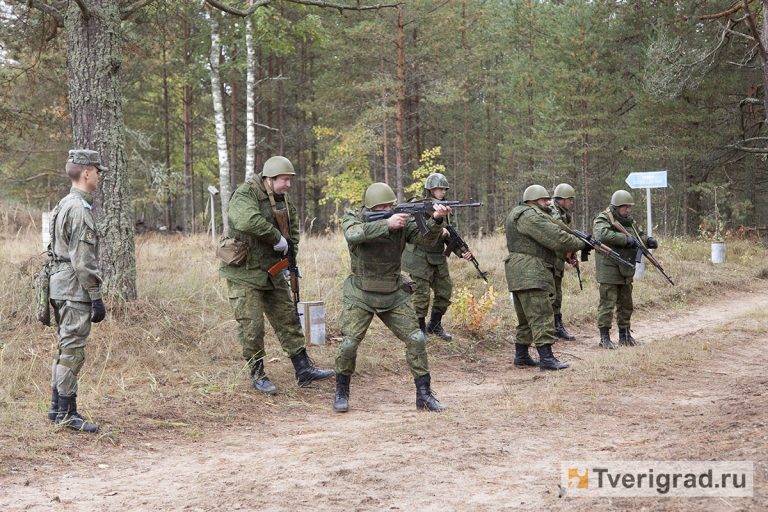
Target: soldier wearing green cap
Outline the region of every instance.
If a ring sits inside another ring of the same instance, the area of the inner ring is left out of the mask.
[[[633,308],[632,294],[634,270],[619,265],[596,251],[595,261],[596,267],[596,278],[600,286],[600,298],[597,321],[600,335],[599,347],[607,349],[617,348],[609,336],[615,309],[619,335],[619,345],[634,346],[639,343],[632,336],[630,331]],[[616,251],[623,258],[629,261],[634,261],[638,246],[641,242],[649,249],[656,249],[659,245],[653,237],[646,237],[644,231],[638,227],[631,215],[634,202],[630,193],[624,190],[617,190],[611,197],[610,206],[596,217],[593,224],[593,236],[599,241]],[[630,235],[625,235],[615,226],[614,221],[625,228]]]
[[[266,374],[264,364],[265,353],[264,346],[265,325],[263,320],[266,316],[274,330],[283,349],[292,360],[298,385],[305,386],[312,382],[331,378],[335,372],[316,368],[308,357],[304,344],[304,338],[298,315],[291,296],[288,283],[282,273],[272,275],[267,271],[287,254],[289,242],[281,232],[277,223],[275,211],[288,209],[289,237],[295,251],[298,250],[299,237],[298,220],[295,206],[288,199],[287,193],[291,186],[295,171],[291,161],[282,156],[273,156],[266,161],[261,172],[238,187],[231,197],[228,210],[229,236],[247,244],[248,252],[244,262],[239,266],[221,263],[220,275],[226,279],[229,302],[238,324],[238,337],[242,347],[242,354],[249,367],[252,385],[257,391],[269,395],[277,394],[277,390]]]
[[[523,201],[510,212],[505,221],[507,245],[509,253],[505,258],[505,271],[509,290],[513,296],[513,301],[518,320],[515,342],[516,353],[514,363],[518,367],[538,366],[543,370],[558,370],[567,368],[568,364],[560,362],[552,353],[552,345],[556,339],[553,321],[553,304],[555,297],[555,267],[559,254],[583,249],[584,243],[558,226],[550,214],[550,195],[542,185],[531,185],[524,192]],[[529,356],[529,345],[536,347],[539,357],[538,363]]]
[[[443,228],[443,232],[435,244],[430,246],[408,243],[402,257],[402,269],[409,274],[416,284],[413,301],[420,327],[426,334],[434,334],[445,340],[450,341],[453,337],[442,327],[442,319],[451,303],[452,285],[447,259],[444,253],[448,231]],[[419,202],[435,200],[441,201],[445,199],[450,186],[446,177],[440,173],[431,173],[424,182],[424,196],[413,197],[410,202]],[[429,308],[431,289],[434,293],[434,300],[430,318],[427,324],[426,319]],[[469,261],[472,256],[471,252],[466,252],[461,256]]]
[[[60,201],[51,214],[49,255],[51,259],[50,278],[50,299],[57,325],[58,349],[53,362],[51,382],[52,398],[47,417],[58,425],[78,431],[94,433],[99,429],[96,424],[83,418],[77,411],[78,376],[85,360],[85,350],[92,323],[98,323],[104,319],[106,312],[101,289],[102,280],[98,268],[98,235],[91,208],[92,194],[97,188],[100,173],[109,169],[102,164],[98,152],[84,149],[70,150],[65,170],[71,182],[71,192]]]
[[[555,263],[555,298],[553,305],[555,333],[558,338],[570,341],[575,340],[575,337],[569,334],[563,323],[561,310],[562,302],[562,282],[566,261],[573,267],[578,267],[578,260],[574,257],[573,253],[560,254]],[[575,190],[570,184],[562,183],[555,187],[554,191],[552,204],[550,209],[552,217],[560,220],[568,226],[572,225],[572,212],[575,202]]]
[[[349,248],[351,267],[351,273],[345,280],[343,290],[343,308],[340,321],[343,339],[336,356],[336,391],[333,407],[336,412],[346,412],[349,407],[350,379],[355,370],[357,350],[374,316],[378,316],[382,321],[406,346],[406,358],[416,385],[416,406],[418,410],[440,411],[444,409],[432,393],[424,333],[420,328],[401,274],[401,257],[407,243],[432,245],[436,243],[442,231],[441,225],[451,208],[435,204],[433,214],[426,222],[429,231],[427,235],[421,236],[414,220],[407,214],[394,214],[387,218],[366,222],[365,212],[390,211],[397,200],[391,188],[384,183],[374,183],[368,187],[364,195],[364,207],[358,210],[348,210],[343,219],[343,232]]]

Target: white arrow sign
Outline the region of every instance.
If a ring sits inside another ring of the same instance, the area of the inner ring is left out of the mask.
[[[644,172],[631,172],[625,181],[631,188],[636,189],[663,188],[667,188],[667,170],[662,171]]]

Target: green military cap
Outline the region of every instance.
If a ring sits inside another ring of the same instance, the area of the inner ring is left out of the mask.
[[[68,154],[68,161],[77,164],[96,167],[100,171],[107,171],[110,169],[101,163],[100,155],[97,151],[85,149],[71,149]]]

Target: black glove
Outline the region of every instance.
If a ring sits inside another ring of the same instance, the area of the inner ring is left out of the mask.
[[[657,249],[658,247],[658,243],[655,238],[649,236],[647,239],[646,245],[648,249]]]
[[[98,323],[102,321],[105,317],[106,311],[104,303],[102,299],[97,299],[92,301],[92,310],[91,321],[94,323]]]
[[[585,243],[584,247],[581,249],[581,253],[582,261],[588,261],[584,258],[588,257],[589,253],[593,250],[592,246],[586,243]]]
[[[627,236],[626,247],[629,248],[634,248],[639,246],[638,240],[633,236],[629,235],[631,236]]]

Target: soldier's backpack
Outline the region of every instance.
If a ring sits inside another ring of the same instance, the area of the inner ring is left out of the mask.
[[[50,297],[50,272],[54,257],[53,249],[55,237],[55,224],[59,209],[58,204],[51,213],[49,225],[50,240],[47,250],[47,258],[42,265],[40,270],[33,275],[33,284],[35,292],[35,316],[38,321],[47,326],[51,326]]]

